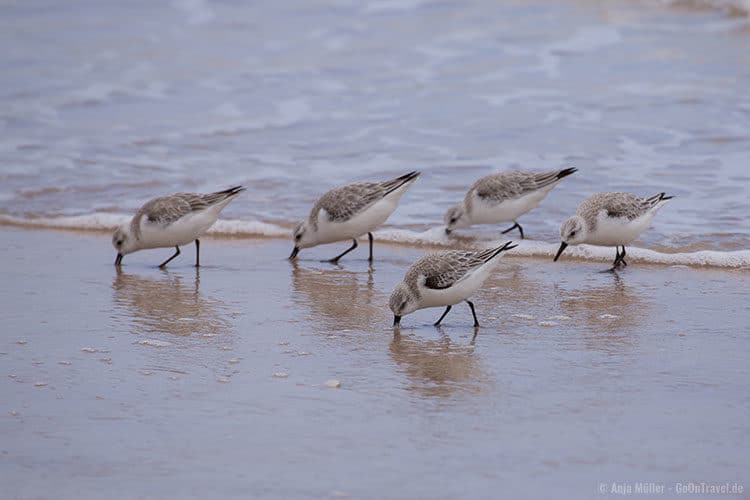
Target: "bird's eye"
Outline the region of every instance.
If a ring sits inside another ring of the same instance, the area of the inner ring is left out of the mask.
[[[123,242],[122,240],[118,240],[116,243],[117,246],[121,246]]]
[[[571,231],[570,236],[573,237],[576,235],[576,231],[574,230],[575,231]]]
[[[402,302],[402,303],[400,307],[400,310],[406,309],[405,308],[407,304],[407,301],[406,301]]]
[[[295,237],[295,241],[299,241],[300,240],[302,235],[300,234],[296,234]]]
[[[450,223],[454,223],[458,220],[457,219],[456,217],[452,217],[450,220]]]

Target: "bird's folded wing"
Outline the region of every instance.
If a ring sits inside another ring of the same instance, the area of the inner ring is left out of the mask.
[[[485,177],[476,182],[473,189],[477,197],[489,202],[500,203],[504,201],[517,198],[527,193],[538,189],[538,185],[535,174],[520,172],[506,172]]]
[[[623,218],[629,220],[633,220],[644,214],[650,207],[642,198],[626,193],[617,193],[617,195],[607,198],[604,208],[608,217],[619,218]]]
[[[461,251],[454,251],[441,254],[435,254],[424,259],[418,265],[416,270],[420,275],[424,276],[424,287],[432,289],[442,289],[449,288],[462,279],[473,269],[482,265],[486,262],[480,255],[475,252]]]
[[[345,222],[370,205],[383,198],[385,191],[380,183],[368,182],[362,182],[339,187],[332,190],[323,195],[314,206],[311,215],[312,220],[317,222],[318,214],[322,208],[328,215],[329,220],[333,222]]]
[[[139,215],[146,218],[146,222],[166,226],[185,216],[190,212],[206,208],[206,204],[199,195],[179,193],[178,194],[157,198],[146,203],[139,211]]]

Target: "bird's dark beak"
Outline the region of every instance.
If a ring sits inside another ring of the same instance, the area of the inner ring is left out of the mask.
[[[115,266],[120,266],[124,256],[120,253],[118,253],[116,257],[116,259],[114,263]]]
[[[400,326],[400,324],[401,316],[395,315],[394,314],[394,318],[393,327],[395,328]]]
[[[445,233],[446,235],[450,235],[452,231],[452,230],[446,227],[445,229]]]
[[[301,249],[297,246],[295,246],[290,256],[289,255],[289,260],[291,260],[295,259],[300,250]]]
[[[553,260],[555,263],[568,245],[566,242],[561,242],[561,244]]]

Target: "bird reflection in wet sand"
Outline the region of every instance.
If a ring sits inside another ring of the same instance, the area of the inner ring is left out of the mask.
[[[447,397],[458,391],[479,393],[491,383],[488,379],[488,374],[483,371],[474,350],[476,338],[476,328],[470,342],[463,344],[456,343],[446,334],[438,329],[441,335],[437,339],[426,339],[417,335],[402,335],[397,331],[390,344],[390,355],[398,366],[402,368],[410,380],[409,390],[416,392],[423,396],[436,397]]]
[[[292,269],[292,285],[294,289],[293,300],[310,310],[310,322],[313,326],[321,321],[327,330],[356,329],[370,332],[380,327],[386,319],[381,306],[387,299],[375,287],[372,267],[366,272],[355,272],[341,268],[320,270],[301,267],[294,262]]]
[[[560,302],[562,311],[576,320],[582,319],[584,331],[595,334],[587,336],[587,342],[592,349],[609,351],[617,350],[624,345],[632,345],[634,341],[633,335],[649,317],[650,304],[647,299],[647,295],[625,284],[618,274],[613,274],[611,282],[602,286],[584,287],[562,292],[562,297]]]
[[[134,333],[166,333],[183,336],[198,334],[211,336],[226,332],[229,328],[229,323],[224,316],[223,306],[221,302],[203,297],[200,292],[200,270],[196,268],[194,278],[162,271],[160,277],[150,278],[127,273],[119,269],[112,284],[117,315],[131,321],[135,328]]]

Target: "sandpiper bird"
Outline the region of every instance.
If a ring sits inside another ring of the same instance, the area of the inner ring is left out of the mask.
[[[226,190],[209,194],[178,193],[153,199],[149,201],[140,208],[130,222],[122,225],[113,234],[112,243],[118,253],[114,264],[119,266],[125,255],[139,250],[174,246],[177,252],[158,266],[162,268],[181,253],[179,246],[195,241],[196,251],[196,260],[195,267],[199,266],[200,246],[199,238],[214,224],[223,208],[237,195],[245,189],[241,185]]]
[[[560,228],[561,244],[553,260],[557,260],[568,245],[576,245],[586,243],[599,246],[616,246],[616,256],[611,271],[627,264],[624,259],[626,254],[625,246],[633,241],[650,226],[652,220],[656,213],[673,196],[666,196],[663,192],[648,198],[642,198],[628,193],[610,192],[608,193],[596,193],[582,203],[578,208],[575,215],[564,222]]]
[[[479,251],[464,251],[460,250],[429,254],[417,260],[407,271],[402,282],[396,286],[390,297],[389,305],[394,315],[393,327],[398,327],[402,316],[423,308],[447,306],[445,311],[434,325],[438,326],[454,305],[463,301],[467,302],[472,312],[475,327],[479,326],[473,303],[467,299],[479,288],[494,269],[498,261],[495,259],[501,252],[509,250],[518,246],[509,241],[503,245],[495,248]]]
[[[367,233],[369,240],[369,262],[373,261],[373,236],[371,232],[386,221],[398,205],[400,198],[420,173],[414,171],[397,178],[382,182],[360,182],[337,187],[324,194],[314,205],[307,219],[296,226],[293,232],[294,248],[289,258],[294,260],[301,249],[349,239],[353,240],[352,247],[326,262],[337,263],[339,259],[357,247],[357,238]]]
[[[474,224],[487,224],[513,221],[514,225],[501,232],[505,234],[518,227],[521,238],[525,238],[523,229],[517,221],[518,217],[537,207],[561,179],[577,171],[575,167],[541,173],[513,172],[498,173],[479,178],[467,192],[462,202],[448,210],[444,218],[446,234],[450,234],[455,229],[468,227]]]

